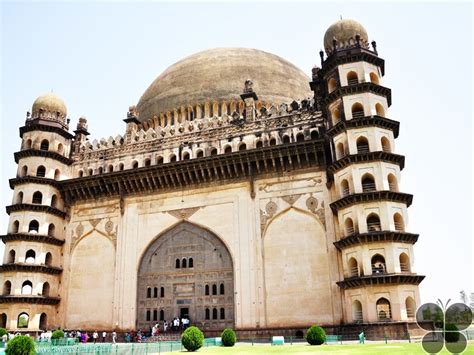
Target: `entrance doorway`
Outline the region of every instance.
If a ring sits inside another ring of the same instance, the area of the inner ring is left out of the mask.
[[[189,318],[189,308],[180,308],[180,319],[185,318]]]

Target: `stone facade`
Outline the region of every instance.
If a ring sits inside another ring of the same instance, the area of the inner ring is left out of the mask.
[[[21,150],[14,155],[18,165],[17,177],[9,180],[13,191],[9,230],[2,237],[6,245],[0,280],[4,286],[0,304],[1,324],[11,330],[32,332],[50,328],[118,330],[145,329],[156,323],[183,315],[210,333],[230,326],[244,332],[274,329],[301,329],[315,323],[334,327],[344,324],[412,321],[419,300],[418,285],[424,277],[415,273],[413,247],[419,235],[408,232],[408,208],[413,196],[400,192],[398,186],[405,157],[393,153],[399,124],[385,116],[391,103],[391,91],[381,85],[385,62],[377,54],[374,42],[370,50],[366,33],[362,45],[354,26],[354,21],[345,24],[340,46],[329,47],[326,59],[321,52],[322,68],[314,68],[311,84],[288,61],[276,60],[293,74],[284,80],[280,76],[276,86],[246,77],[237,93],[232,82],[226,91],[202,92],[198,103],[189,101],[196,93],[196,82],[187,90],[174,67],[156,80],[145,95],[147,117],[140,117],[140,105],[129,107],[124,135],[89,142],[87,120],[81,116],[74,134],[69,133],[66,107],[61,99],[51,94],[38,98],[20,131],[22,139]],[[258,54],[268,80],[276,59],[262,52],[241,50],[236,79],[251,73],[252,55]],[[168,91],[179,84],[184,106],[165,112],[155,112],[181,97]],[[278,98],[305,92],[304,85],[312,89],[312,97],[294,97],[292,102],[277,102]],[[207,54],[183,61],[191,66],[208,65]],[[160,100],[160,82],[168,88],[166,101]],[[223,58],[219,72],[229,72]],[[224,87],[226,78],[215,87]],[[287,89],[283,83],[293,81]]]

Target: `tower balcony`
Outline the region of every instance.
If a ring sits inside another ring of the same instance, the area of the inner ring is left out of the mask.
[[[66,214],[66,213],[56,208],[50,206],[37,204],[33,204],[19,203],[21,204],[17,204],[11,205],[6,207],[6,211],[9,215],[13,212],[22,211],[39,212],[43,212],[57,216],[61,218],[65,218]]]
[[[0,273],[11,272],[11,271],[18,272],[28,272],[43,273],[53,275],[58,275],[62,273],[63,269],[59,267],[48,266],[44,265],[33,264],[21,263],[10,263],[1,265],[0,266]]]
[[[0,304],[8,303],[12,304],[13,303],[25,303],[30,304],[51,305],[57,305],[60,301],[60,297],[40,296],[41,295],[36,296],[32,295],[0,295]]]
[[[395,138],[397,138],[399,134],[399,122],[394,120],[389,119],[378,115],[373,115],[371,116],[362,116],[357,118],[353,118],[348,120],[339,120],[339,122],[331,127],[327,132],[327,135],[332,138],[338,134],[346,131],[350,129],[365,127],[375,127],[392,130]]]
[[[326,96],[322,98],[321,103],[324,105],[328,105],[337,100],[345,96],[366,93],[370,93],[386,97],[388,106],[391,106],[391,89],[387,88],[375,83],[371,82],[362,82],[356,84],[338,87]],[[360,116],[359,119],[364,116]]]
[[[66,242],[53,236],[41,234],[33,233],[8,233],[8,234],[0,236],[0,239],[5,243],[12,241],[25,241],[42,243],[54,245],[61,246]]]
[[[333,213],[337,213],[341,209],[357,204],[362,203],[383,201],[403,203],[408,207],[412,204],[413,195],[409,194],[392,191],[369,191],[360,193],[356,193],[350,194],[341,198],[330,204]],[[373,225],[372,227],[373,231],[377,231]],[[370,225],[369,230],[370,232]]]
[[[347,289],[364,287],[378,285],[397,285],[404,284],[419,285],[426,276],[409,273],[387,273],[381,272],[379,273],[373,273],[372,275],[362,276],[353,276],[345,278],[341,281],[336,282],[339,287],[343,289]]]
[[[60,162],[67,165],[71,165],[73,162],[73,160],[65,156],[53,151],[33,149],[28,149],[20,151],[14,153],[14,158],[16,163],[19,163],[20,159],[28,157],[36,157],[49,158]]]
[[[372,152],[366,151],[366,152],[355,154],[344,154],[339,157],[339,159],[333,162],[328,167],[328,172],[333,174],[345,168],[350,165],[360,163],[364,163],[378,161],[386,162],[396,164],[400,167],[400,170],[403,170],[405,161],[405,156],[383,151],[376,151]]]
[[[337,249],[341,250],[345,248],[371,243],[384,242],[396,242],[401,243],[414,244],[417,242],[419,235],[402,231],[391,231],[387,230],[385,231],[371,231],[367,233],[362,233],[354,232],[348,235],[333,243]]]
[[[34,184],[40,184],[53,186],[54,188],[59,189],[59,181],[57,180],[44,177],[40,177],[28,175],[23,177],[17,176],[19,177],[9,179],[9,184],[11,189],[14,189],[16,185],[17,186],[31,183]]]

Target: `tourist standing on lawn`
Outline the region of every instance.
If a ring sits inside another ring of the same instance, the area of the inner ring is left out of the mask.
[[[106,331],[103,331],[102,334],[102,342],[104,343],[106,339],[106,335],[107,335]]]
[[[94,344],[96,343],[99,337],[99,335],[97,331],[94,331],[93,336],[93,340]]]
[[[115,329],[112,333],[112,341],[114,345],[116,343],[116,339],[117,335],[115,331]]]

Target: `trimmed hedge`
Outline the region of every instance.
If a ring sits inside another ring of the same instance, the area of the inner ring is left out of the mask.
[[[319,345],[323,344],[326,340],[326,334],[323,328],[319,326],[313,325],[308,330],[305,338],[310,345]]]
[[[0,328],[0,337],[4,336],[5,334],[9,334],[8,333],[5,328]]]
[[[5,351],[5,355],[35,355],[36,351],[34,342],[32,338],[28,336],[17,336],[7,342],[7,347]]]
[[[460,334],[456,325],[452,324],[446,324],[445,328],[444,337],[446,341],[446,342],[451,343],[456,342],[459,340],[460,336]]]
[[[58,329],[59,330],[54,331],[52,334],[51,339],[53,340],[60,339],[64,338],[64,333],[63,331]]]
[[[201,330],[194,326],[192,326],[188,328],[183,332],[181,341],[183,346],[185,347],[187,351],[193,352],[201,348],[204,342],[204,336]]]
[[[225,328],[221,335],[222,344],[227,347],[233,347],[236,342],[236,336],[235,332],[231,329],[229,328]]]

